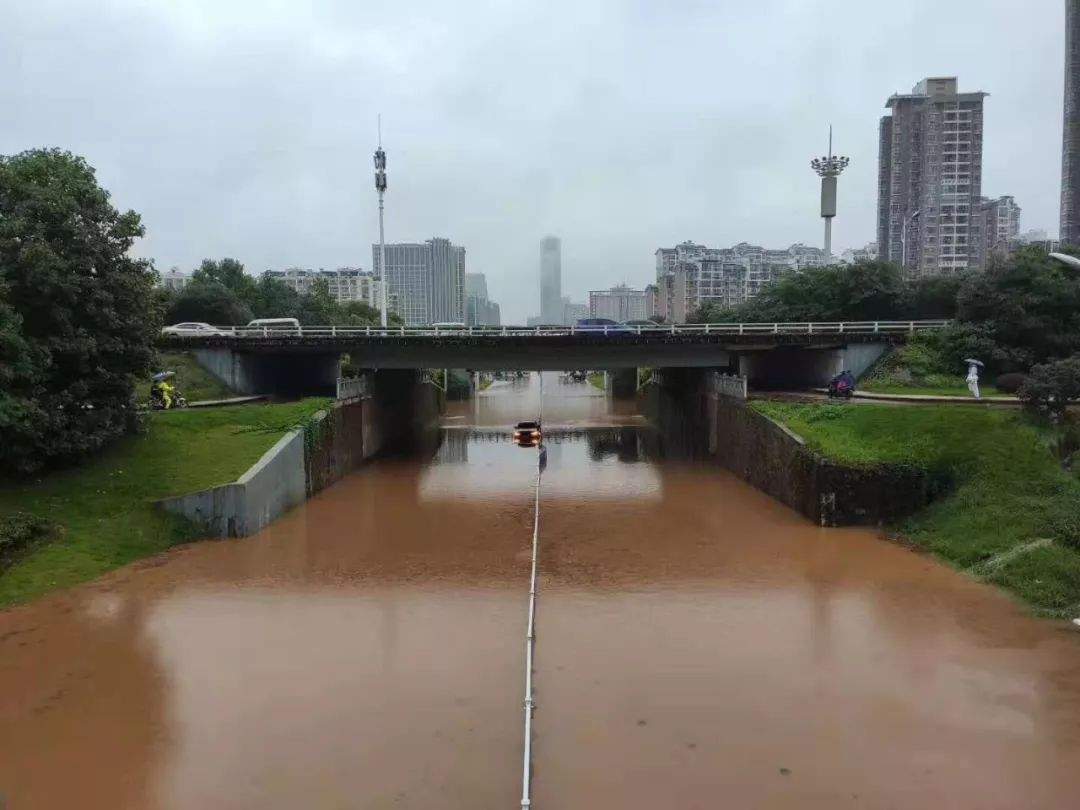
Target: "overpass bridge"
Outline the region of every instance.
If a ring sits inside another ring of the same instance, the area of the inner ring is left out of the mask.
[[[844,368],[860,374],[891,345],[905,340],[917,332],[945,328],[949,320],[902,321],[733,323],[600,327],[303,327],[296,329],[238,327],[220,330],[221,335],[162,338],[164,346],[194,350],[201,364],[240,393],[310,392],[332,390],[343,354],[356,366],[370,370],[452,368],[479,370],[532,370],[664,368],[724,368],[746,375],[757,387],[819,384]]]

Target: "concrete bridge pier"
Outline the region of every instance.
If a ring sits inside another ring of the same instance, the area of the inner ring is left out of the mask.
[[[634,367],[608,370],[605,376],[607,393],[617,399],[631,399],[635,397],[637,392],[638,369]]]

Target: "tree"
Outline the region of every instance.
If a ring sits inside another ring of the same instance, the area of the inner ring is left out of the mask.
[[[234,258],[226,258],[219,260],[204,259],[197,270],[192,275],[192,282],[209,281],[218,282],[237,295],[240,299],[249,304],[254,294],[256,283],[254,279],[245,272],[243,264]]]
[[[265,272],[254,286],[254,292],[251,304],[255,317],[261,318],[274,317],[295,317],[299,307],[299,296],[297,292],[283,281]]]
[[[0,335],[3,389],[0,407],[0,465],[9,470],[27,472],[98,450],[132,425],[133,380],[149,370],[162,315],[152,291],[156,276],[149,262],[129,255],[135,239],[145,234],[138,214],[118,211],[84,159],[53,148],[0,157]]]
[[[985,272],[969,276],[959,291],[957,315],[962,322],[981,326],[993,346],[991,353],[981,358],[998,371],[1024,371],[1032,365],[1070,356],[1080,350],[1080,270],[1053,260],[1041,248],[1029,247],[1018,251],[1006,261],[992,264]]]
[[[170,323],[189,321],[207,322],[218,326],[242,325],[247,323],[254,317],[251,308],[238,297],[236,293],[218,281],[204,279],[197,281],[193,280],[177,295],[168,311],[166,320]]]
[[[295,315],[300,321],[303,326],[317,326],[334,325],[340,322],[340,310],[338,302],[330,295],[328,282],[324,279],[317,279],[311,284],[310,292],[299,297],[298,310]]]
[[[1034,366],[1029,376],[1020,387],[1019,396],[1028,406],[1047,413],[1057,418],[1063,417],[1068,406],[1080,400],[1080,353],[1069,358]]]
[[[810,268],[790,275],[766,287],[754,298],[739,306],[724,310],[713,305],[703,308],[694,316],[700,320],[735,322],[886,320],[903,317],[904,288],[899,268],[886,262],[862,262],[857,264]]]

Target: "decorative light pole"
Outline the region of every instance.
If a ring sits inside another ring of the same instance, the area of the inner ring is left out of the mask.
[[[824,250],[826,259],[831,258],[832,254],[831,246],[832,242],[832,220],[836,213],[837,189],[837,178],[849,164],[849,158],[845,156],[833,156],[832,151],[832,128],[830,124],[828,155],[811,160],[811,166],[822,179],[821,184],[821,215],[824,220]]]
[[[384,194],[387,188],[386,165],[386,156],[381,145],[381,113],[378,120],[378,146],[374,154],[375,178],[375,186],[378,196],[379,218],[381,308],[381,324],[384,329],[388,326],[387,300],[388,302],[385,244],[384,237]]]

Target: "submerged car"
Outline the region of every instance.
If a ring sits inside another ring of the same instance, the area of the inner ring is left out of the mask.
[[[542,435],[540,422],[536,421],[523,421],[514,426],[513,438],[519,445],[526,446],[534,446],[540,442]]]

